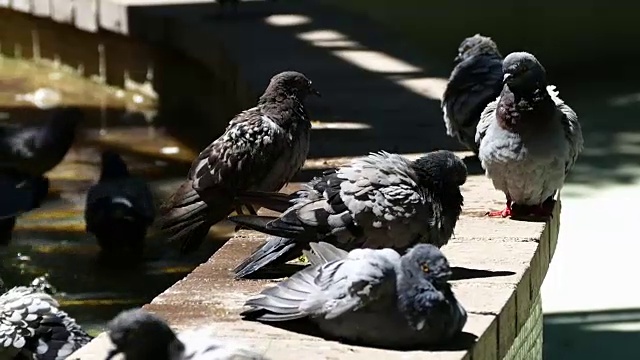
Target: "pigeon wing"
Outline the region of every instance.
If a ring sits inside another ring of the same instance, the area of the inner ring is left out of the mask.
[[[547,86],[547,90],[555,104],[557,109],[560,113],[564,132],[566,140],[569,146],[569,150],[567,157],[565,169],[565,173],[568,173],[575,163],[579,155],[583,148],[583,139],[580,122],[579,123],[577,114],[560,98],[555,86],[551,85]]]

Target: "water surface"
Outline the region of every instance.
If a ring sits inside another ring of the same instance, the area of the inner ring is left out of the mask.
[[[143,93],[111,88],[86,79],[63,69],[0,57],[0,123],[37,123],[47,119],[47,106],[58,104],[81,106],[87,115],[86,122],[81,125],[80,135],[63,162],[49,173],[51,188],[48,198],[41,207],[19,218],[12,243],[7,247],[0,248],[0,275],[9,286],[25,284],[37,276],[48,274],[50,281],[59,292],[56,296],[64,309],[82,325],[93,333],[102,330],[105,322],[122,309],[142,305],[183,277],[212,254],[230,234],[231,227],[222,225],[212,231],[213,241],[207,241],[197,253],[187,256],[178,256],[172,248],[152,234],[149,239],[144,263],[135,269],[124,263],[108,267],[97,263],[98,247],[94,239],[84,232],[83,212],[86,190],[97,179],[99,172],[99,150],[110,147],[121,152],[134,174],[148,178],[159,202],[185,177],[190,161],[196,156],[193,150],[152,125],[156,103],[153,92]]]

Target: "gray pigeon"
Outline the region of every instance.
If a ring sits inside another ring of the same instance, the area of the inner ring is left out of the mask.
[[[241,213],[240,205],[235,199],[238,192],[249,190],[266,191],[276,191],[289,182],[302,166],[308,154],[311,123],[303,102],[309,94],[319,95],[308,78],[299,72],[287,71],[274,76],[264,93],[260,98],[257,106],[241,113],[234,118],[221,136],[199,154],[193,163],[186,182],[162,205],[159,225],[171,242],[181,242],[183,253],[197,249],[211,226],[227,217],[234,209]],[[256,213],[250,208],[250,213]]]
[[[59,304],[45,291],[51,286],[41,278],[37,278],[28,286],[15,287],[3,293],[0,297],[0,359],[6,359],[63,360],[93,339],[66,313],[59,309]]]
[[[263,356],[243,347],[233,344],[223,342],[211,336],[209,332],[204,329],[200,329],[184,331],[177,335],[173,331],[163,319],[142,309],[138,308],[121,312],[107,325],[110,339],[116,347],[107,355],[107,360],[113,358],[116,354],[123,353],[127,360],[257,360],[267,360]]]
[[[444,93],[441,105],[445,124],[448,135],[455,138],[477,155],[478,148],[475,142],[476,129],[481,114],[485,107],[499,95],[502,89],[502,57],[495,43],[491,38],[477,34],[463,40],[458,49],[458,55],[454,60],[455,65]]]
[[[278,217],[242,215],[230,217],[230,220],[246,227],[274,236],[234,270],[237,277],[245,277],[267,265],[281,263],[297,258],[310,242],[326,241],[346,250],[358,248],[392,248],[402,252],[417,243],[430,243],[440,247],[446,244],[451,237],[462,207],[463,199],[460,188],[466,181],[467,173],[465,164],[451,152],[442,150],[429,153],[413,162],[399,155],[385,152],[373,153],[366,157],[353,160],[351,163],[336,170],[328,171],[321,177],[314,179],[289,202],[282,194],[250,196],[244,197],[245,201],[276,210],[283,209],[272,204],[279,199],[290,207]]]
[[[308,255],[313,265],[302,270],[275,286],[266,289],[245,303],[249,309],[240,314],[246,318],[267,322],[308,318],[316,324],[323,333],[332,337],[361,345],[394,348],[420,348],[444,344],[460,334],[467,320],[466,311],[456,299],[448,283],[451,273],[448,261],[438,248],[429,244],[419,244],[410,249],[402,256],[392,249],[356,249],[348,253],[340,250],[327,243],[311,243],[312,254]]]
[[[84,114],[76,107],[65,107],[54,110],[49,121],[41,126],[18,127],[11,125],[4,125],[0,127],[0,173],[17,173],[34,177],[40,177],[60,163],[74,142],[77,125],[84,119]]]
[[[487,175],[492,181],[495,188],[506,194],[506,209],[499,211],[491,211],[487,215],[504,217],[533,215],[548,218],[552,213],[554,205],[553,196],[563,185],[566,177],[583,148],[583,141],[581,129],[576,113],[559,98],[554,86],[548,84],[545,70],[534,56],[525,52],[516,52],[508,55],[504,61],[504,87],[499,97],[488,105],[484,110],[477,128],[476,141],[480,149],[479,158]]]
[[[110,151],[104,151],[101,155],[101,173],[99,181],[89,189],[86,200],[85,215],[86,231],[94,234],[105,255],[120,254],[120,250],[128,249],[138,259],[142,256],[147,229],[153,222],[155,215],[155,210],[153,196],[147,183],[141,179],[130,175],[127,165],[118,153]]]

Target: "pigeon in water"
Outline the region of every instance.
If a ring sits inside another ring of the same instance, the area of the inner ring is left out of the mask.
[[[28,286],[15,287],[0,295],[0,358],[6,359],[63,360],[93,339],[66,313],[59,309],[59,304],[46,292],[51,286],[42,278],[37,278]]]
[[[164,320],[140,308],[123,311],[107,325],[110,338],[115,347],[107,356],[107,360],[113,358],[116,354],[123,353],[127,360],[227,360],[267,360],[263,356],[240,346],[223,342],[215,338],[205,329],[188,330],[176,335]]]
[[[520,216],[532,215],[547,218],[552,215],[554,204],[553,196],[563,185],[566,177],[583,148],[583,137],[576,113],[559,98],[554,86],[548,85],[545,69],[533,55],[525,52],[516,52],[508,55],[504,60],[503,66],[504,76],[504,86],[500,96],[486,107],[477,128],[476,141],[480,148],[479,157],[482,165],[495,188],[506,194],[506,209],[499,211],[491,211],[487,215],[506,217],[513,215]]]
[[[142,256],[147,229],[153,222],[155,215],[155,210],[153,196],[148,184],[142,179],[131,176],[125,163],[119,154],[112,151],[104,151],[101,155],[101,173],[99,181],[89,189],[86,201],[85,213],[86,231],[95,235],[98,243],[105,254],[114,254],[123,249],[129,249],[132,255],[138,258]]]
[[[322,332],[332,337],[361,345],[394,348],[420,348],[446,343],[461,333],[467,319],[466,311],[456,299],[448,283],[451,273],[448,261],[438,248],[430,244],[419,244],[410,249],[402,256],[392,249],[356,249],[347,253],[323,242],[311,244],[312,254],[308,256],[312,264],[281,283],[266,289],[245,303],[249,309],[240,314],[246,318],[267,322],[308,318],[316,324]]]
[[[346,250],[357,248],[393,248],[401,252],[418,243],[430,243],[440,247],[446,244],[452,235],[463,204],[463,197],[459,188],[466,182],[467,170],[463,162],[449,150],[433,151],[414,161],[410,161],[404,157],[382,151],[356,160],[336,170],[328,171],[321,177],[313,180],[298,192],[292,203],[288,203],[286,195],[276,194],[272,197],[267,194],[248,194],[244,199],[255,204],[276,210],[282,210],[272,204],[277,198],[291,207],[277,217],[243,215],[229,217],[232,221],[249,228],[274,236],[235,269],[236,277],[245,277],[267,265],[282,263],[297,258],[310,242],[326,241]]]
[[[13,232],[16,222],[17,216],[28,211],[38,208],[46,197],[49,190],[49,179],[43,176],[36,178],[18,178],[4,175],[0,175],[0,193],[3,200],[0,206],[0,245],[8,245],[11,241]]]
[[[445,124],[448,135],[455,138],[477,155],[478,147],[475,142],[475,135],[480,116],[485,107],[499,95],[502,89],[502,57],[495,43],[491,38],[477,34],[463,40],[458,49],[459,54],[454,60],[455,65],[444,93],[441,105]]]
[[[236,201],[236,195],[240,192],[249,190],[264,191],[276,191],[289,182],[302,166],[308,154],[311,123],[303,102],[309,94],[319,95],[308,78],[299,72],[287,71],[274,76],[255,107],[242,112],[233,118],[223,134],[199,154],[193,163],[187,181],[162,205],[159,225],[170,241],[181,243],[183,252],[193,251],[198,248],[211,226],[224,219],[234,210],[241,213],[241,204]],[[249,213],[255,213],[255,209],[249,208]]]
[[[39,126],[19,127],[12,125],[3,125],[0,129],[0,173],[16,173],[36,177],[42,176],[60,163],[74,142],[77,125],[83,120],[84,115],[78,108],[72,107],[54,109],[50,120],[44,125]]]

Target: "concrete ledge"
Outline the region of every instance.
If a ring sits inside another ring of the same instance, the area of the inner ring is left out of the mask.
[[[482,176],[471,176],[463,188],[465,199],[464,211],[451,242],[443,248],[455,270],[454,277],[461,278],[453,281],[454,291],[470,313],[469,321],[464,331],[478,338],[474,341],[464,344],[457,350],[428,352],[424,351],[398,352],[347,345],[293,332],[254,322],[242,321],[238,315],[246,298],[258,292],[272,280],[235,281],[231,277],[230,270],[264,240],[263,235],[249,231],[241,231],[206,262],[172,287],[154,299],[146,308],[167,318],[172,325],[179,329],[208,325],[217,336],[244,342],[274,359],[298,359],[301,354],[314,359],[363,359],[375,356],[400,356],[404,359],[464,359],[469,360],[502,359],[518,350],[511,347],[539,304],[539,291],[555,248],[559,227],[560,203],[555,210],[553,219],[549,224],[487,218],[481,215],[489,208],[500,208],[503,204],[502,195],[493,189],[489,180]],[[74,354],[73,359],[103,359],[110,344],[105,336],[101,336]],[[297,185],[292,185],[283,191],[293,191]],[[540,314],[532,320],[541,322]]]

